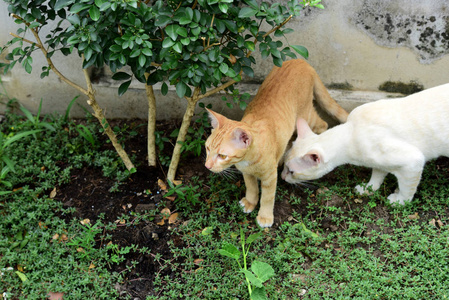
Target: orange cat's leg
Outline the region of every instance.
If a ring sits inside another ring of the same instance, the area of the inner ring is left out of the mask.
[[[246,189],[246,195],[247,196],[242,199],[241,199],[240,203],[243,208],[244,213],[249,213],[253,211],[257,204],[259,200],[259,192],[258,181],[256,177],[255,176],[243,173]]]
[[[274,221],[274,217],[273,213],[274,207],[275,197],[277,181],[277,170],[275,169],[274,171],[261,181],[261,185],[262,193],[260,203],[260,207],[259,212],[257,217],[257,221],[260,227],[271,227]]]

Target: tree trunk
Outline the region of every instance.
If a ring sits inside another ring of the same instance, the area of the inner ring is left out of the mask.
[[[154,93],[153,86],[145,84],[146,92],[148,103],[148,116],[147,139],[147,144],[148,166],[156,166],[156,151],[155,140],[156,118],[156,102]],[[147,73],[145,75],[147,79],[150,74]]]
[[[86,69],[83,69],[83,71],[88,89],[84,92],[90,99],[86,102],[91,106],[94,111],[93,115],[97,118],[104,130],[104,131],[110,140],[113,146],[125,165],[128,171],[135,170],[135,167],[129,158],[127,154],[123,148],[118,142],[115,134],[107,121],[102,109],[100,107],[96,101],[91,81],[88,73]]]
[[[93,115],[97,118],[116,151],[122,160],[126,167],[128,171],[135,169],[135,167],[129,158],[127,154],[123,148],[118,142],[115,134],[109,125],[104,115],[103,111],[97,103],[93,94],[89,94],[89,99],[87,102],[92,108],[94,111]]]
[[[192,98],[187,98],[188,102],[181,126],[173,152],[172,157],[167,176],[167,180],[173,182],[175,178],[176,173],[180,158],[181,152],[182,144],[185,140],[192,118],[194,114],[194,110],[196,106],[196,104],[200,99],[199,95],[200,89],[196,87]]]

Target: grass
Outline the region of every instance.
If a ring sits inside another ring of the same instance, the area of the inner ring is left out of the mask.
[[[332,175],[315,183],[328,188],[321,192],[291,187],[284,183],[279,184],[276,206],[280,206],[287,199],[292,208],[291,216],[274,229],[262,230],[255,225],[256,211],[246,216],[237,202],[244,194],[243,178],[228,179],[212,174],[205,179],[193,178],[183,185],[170,187],[169,194],[176,197],[175,203],[182,220],[179,225],[170,227],[172,238],[169,242],[172,259],[165,259],[156,253],[152,254],[160,268],[154,282],[154,293],[146,299],[248,299],[248,278],[233,258],[221,254],[219,250],[232,245],[242,253],[242,239],[257,235],[245,257],[249,271],[255,261],[270,265],[275,275],[262,284],[269,299],[442,299],[449,298],[449,220],[448,215],[449,193],[447,169],[438,170],[433,161],[426,166],[416,199],[403,207],[390,206],[386,201],[386,197],[396,185],[394,177],[388,177],[381,190],[368,197],[361,198],[353,194],[353,188],[366,173],[363,168],[345,167],[337,169]],[[46,195],[57,185],[70,182],[71,170],[85,166],[100,167],[105,175],[114,177],[119,182],[127,176],[114,153],[100,149],[98,139],[98,126],[88,120],[82,127],[63,117],[45,116],[40,120],[8,114],[0,126],[3,136],[9,138],[36,128],[43,128],[41,132],[24,136],[14,142],[14,148],[7,148],[2,152],[15,164],[15,172],[7,172],[5,180],[15,187],[13,191],[2,185],[3,190],[12,193],[0,195],[0,291],[5,299],[44,299],[49,292],[63,292],[66,299],[123,299],[115,288],[115,284],[126,281],[126,272],[118,274],[110,271],[112,265],[122,262],[130,252],[148,253],[146,248],[136,245],[121,249],[110,243],[109,233],[117,225],[103,222],[101,216],[95,224],[73,218],[71,209],[64,209],[61,203]],[[50,130],[45,126],[39,126],[40,121],[50,125],[56,130]],[[144,216],[133,214],[133,218],[144,220]],[[161,270],[171,270],[170,275]]]

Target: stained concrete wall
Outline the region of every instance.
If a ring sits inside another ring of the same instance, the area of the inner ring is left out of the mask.
[[[315,68],[326,85],[345,84],[351,86],[354,91],[331,90],[331,94],[348,110],[364,102],[390,96],[378,91],[379,85],[387,81],[398,81],[406,83],[414,81],[428,88],[449,82],[449,1],[445,0],[424,1],[420,0],[397,0],[393,1],[377,0],[354,1],[350,0],[323,0],[326,9],[305,9],[301,17],[293,20],[288,25],[296,31],[288,36],[289,43],[302,45],[308,48],[310,55],[308,61]],[[34,56],[33,71],[30,76],[20,66],[16,66],[12,72],[1,78],[10,97],[15,97],[28,108],[34,110],[38,107],[40,99],[44,99],[43,112],[64,112],[71,99],[80,93],[63,83],[53,74],[43,80],[39,78],[41,68],[45,63],[41,53],[36,52]],[[117,83],[103,76],[95,86],[97,99],[109,118],[146,118],[147,105],[143,88],[139,83],[132,84],[130,90],[122,97],[117,96]],[[181,117],[185,107],[185,100],[179,100],[172,89],[167,96],[162,96],[156,86],[158,119]],[[80,68],[81,60],[77,57],[53,56],[57,67],[72,80],[83,86],[84,78]],[[255,94],[260,83],[273,66],[271,59],[263,60],[257,57],[258,64],[255,68],[255,78],[246,78],[244,82],[236,86],[241,90]],[[8,17],[6,4],[0,1],[0,45],[10,40],[9,31],[15,32],[18,26]],[[214,103],[214,108],[237,118],[242,114],[239,110],[228,110],[218,95],[204,101]],[[72,110],[72,117],[84,117],[83,109],[75,106]],[[82,95],[77,101],[87,108],[86,98]]]

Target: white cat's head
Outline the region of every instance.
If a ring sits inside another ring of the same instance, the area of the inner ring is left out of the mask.
[[[300,183],[304,181],[316,179],[321,177],[328,173],[331,169],[327,163],[326,156],[318,141],[318,135],[312,132],[306,121],[303,119],[298,119],[297,124],[297,139],[294,141],[292,146],[285,156],[284,162],[284,168],[282,174],[283,179],[290,183]]]
[[[211,171],[216,173],[221,172],[242,160],[247,152],[252,142],[252,136],[247,125],[240,122],[231,120],[219,114],[208,109],[209,115],[213,129],[205,144],[207,155],[205,166]]]

